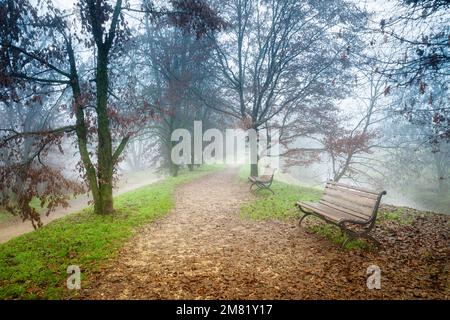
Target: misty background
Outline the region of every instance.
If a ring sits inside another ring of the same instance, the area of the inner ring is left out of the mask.
[[[121,184],[142,179],[154,181],[166,175],[177,175],[180,168],[170,161],[170,152],[175,142],[170,140],[171,132],[178,128],[192,129],[194,120],[203,121],[203,129],[249,128],[281,130],[281,169],[277,175],[282,181],[321,188],[328,179],[387,191],[385,203],[450,214],[450,101],[448,88],[450,81],[448,4],[432,1],[263,1],[250,0],[204,1],[215,13],[208,13],[206,27],[197,22],[190,24],[186,17],[161,19],[151,13],[157,9],[165,12],[166,1],[132,1],[124,2],[119,38],[112,48],[109,60],[108,110],[113,146],[118,149],[126,136],[126,144],[114,170],[116,183]],[[17,65],[3,67],[21,82],[11,90],[11,83],[3,80],[0,125],[8,141],[10,133],[51,132],[53,128],[72,125],[78,115],[68,83],[60,78],[57,71],[40,67],[19,59]],[[36,9],[39,16],[54,12],[65,19],[63,33],[70,34],[76,58],[81,90],[87,127],[88,153],[94,163],[99,160],[96,150],[100,147],[93,130],[99,119],[92,106],[99,85],[94,83],[99,50],[90,44],[87,34],[93,27],[92,21],[83,16],[83,3],[57,0]],[[65,135],[44,143],[47,147],[38,150],[43,138],[19,133],[16,146],[4,144],[0,153],[3,166],[10,167],[31,158],[38,167],[41,161],[53,171],[36,170],[36,175],[53,179],[57,171],[62,175],[55,180],[68,179],[84,186],[83,193],[93,188],[86,184],[86,164],[80,157],[79,142],[72,131],[65,131]],[[42,54],[58,68],[68,69],[66,56],[57,49],[66,40],[46,29],[45,33],[31,32],[32,40],[25,45]],[[27,178],[12,178],[5,173],[5,183],[16,186],[2,191],[9,194],[25,188]],[[172,0],[167,10],[197,10],[196,1],[192,6]],[[49,184],[40,180],[34,194],[44,193]],[[67,193],[71,185],[56,188]],[[105,19],[104,30],[112,23]],[[104,0],[105,6],[112,6],[113,2]],[[22,81],[35,81],[32,86]],[[185,169],[196,170],[192,164]]]

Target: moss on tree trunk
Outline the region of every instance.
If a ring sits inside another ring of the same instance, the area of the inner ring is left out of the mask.
[[[108,72],[107,68],[108,64],[108,51],[99,49],[98,54],[96,78],[97,90],[97,99],[96,104],[98,127],[98,148],[97,152],[98,160],[98,170],[97,174],[98,178],[99,194],[99,202],[95,207],[96,213],[101,214],[113,213],[113,196],[112,192],[113,186],[113,161],[112,142],[110,130],[110,124],[107,107],[108,89]]]

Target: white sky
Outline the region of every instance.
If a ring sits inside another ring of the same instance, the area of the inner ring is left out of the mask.
[[[392,12],[392,8],[398,1],[376,0],[352,0],[359,6],[365,8],[370,12],[376,13],[375,14],[373,23],[377,27],[382,16],[388,16],[388,12]],[[356,112],[361,109],[360,103],[355,100],[351,98],[347,98],[340,102],[340,107],[347,112],[352,113]],[[75,0],[53,0],[55,5],[62,9],[68,10],[72,10],[76,2]],[[129,0],[130,5],[135,8],[139,8],[141,0]],[[157,0],[155,2],[160,4],[166,2]],[[132,19],[129,19],[129,23],[133,25]],[[117,1],[111,0],[110,3],[113,4]]]

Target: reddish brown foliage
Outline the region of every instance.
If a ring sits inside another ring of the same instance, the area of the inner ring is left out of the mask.
[[[44,162],[55,149],[62,153],[62,144],[63,133],[50,133],[31,136],[14,133],[3,138],[0,144],[3,149],[8,151],[8,157],[7,162],[0,162],[0,206],[4,208],[13,215],[18,215],[24,220],[30,220],[34,228],[42,226],[40,215],[37,208],[30,205],[33,199],[38,198],[40,207],[45,210],[47,215],[59,206],[68,207],[68,201],[72,195],[76,195],[82,193],[83,189],[80,184],[65,177],[62,173],[62,169],[44,164]],[[28,155],[24,156],[23,145],[26,141],[32,144],[32,152]]]

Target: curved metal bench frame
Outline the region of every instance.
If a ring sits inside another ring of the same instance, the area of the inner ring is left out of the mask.
[[[270,188],[273,182],[273,179],[276,169],[269,169],[273,172],[269,175],[264,174],[260,177],[249,176],[248,178],[250,182],[252,182],[250,186],[250,191],[255,186],[257,187],[256,192],[258,192],[262,190],[268,190],[274,194],[274,191]],[[260,178],[265,176],[269,176],[271,177],[268,179],[262,179]]]
[[[296,205],[304,214],[299,221],[299,225],[300,227],[302,222],[308,215],[313,215],[318,217],[329,223],[333,224],[339,227],[346,236],[341,246],[343,248],[347,242],[353,239],[360,238],[364,238],[373,241],[377,246],[381,246],[380,242],[373,237],[373,236],[369,234],[373,229],[375,225],[376,220],[378,211],[381,201],[382,197],[388,193],[385,191],[381,191],[378,195],[376,199],[374,207],[373,207],[371,216],[367,220],[342,219],[335,221],[329,219],[320,213],[303,207],[301,202],[297,202]],[[351,225],[361,227],[362,231],[356,231],[349,228]],[[355,186],[354,190],[358,190]],[[334,183],[338,185],[340,184]]]

